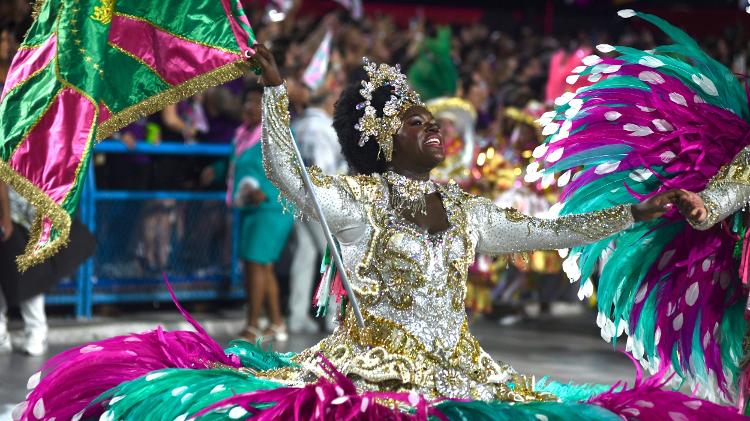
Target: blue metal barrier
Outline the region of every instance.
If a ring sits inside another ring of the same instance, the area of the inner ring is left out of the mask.
[[[145,273],[138,276],[131,273],[115,273],[106,266],[117,266],[108,260],[128,253],[126,236],[134,237],[132,229],[112,238],[105,238],[108,232],[117,232],[118,225],[145,226],[139,218],[144,214],[142,210],[151,204],[157,208],[166,200],[183,210],[183,224],[188,225],[187,214],[200,216],[200,212],[203,207],[209,206],[214,215],[224,215],[224,219],[212,221],[197,221],[204,224],[221,224],[226,221],[227,214],[231,214],[228,245],[229,261],[227,265],[217,261],[210,269],[197,268],[187,269],[179,267],[180,252],[188,250],[178,243],[177,251],[170,252],[170,267],[163,269],[181,301],[195,300],[236,299],[244,296],[237,247],[239,228],[235,222],[238,212],[222,209],[226,193],[222,191],[149,191],[101,190],[97,188],[93,165],[91,165],[82,195],[78,216],[97,238],[97,251],[78,271],[74,283],[64,283],[55,288],[48,296],[49,304],[74,304],[76,317],[91,318],[93,304],[128,302],[154,302],[171,300],[159,273]],[[105,141],[96,145],[93,153],[118,154],[166,155],[229,157],[232,153],[232,145],[189,144],[165,142],[155,146],[141,141],[132,149],[117,141]],[[206,244],[206,240],[184,253],[200,251],[201,246],[210,254],[216,254],[220,244]],[[126,215],[123,222],[105,213],[114,209],[118,216]],[[223,232],[220,225],[209,228],[215,232]],[[210,261],[212,256],[202,256],[204,261]],[[183,230],[195,229],[195,224],[190,225]],[[171,260],[177,260],[173,268]],[[132,266],[137,266],[134,259]],[[174,244],[170,243],[170,251]]]

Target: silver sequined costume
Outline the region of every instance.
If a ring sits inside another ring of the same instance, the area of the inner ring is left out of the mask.
[[[482,400],[500,399],[520,401],[549,398],[532,392],[528,382],[507,365],[493,361],[469,331],[464,305],[468,269],[476,253],[499,254],[541,249],[558,249],[598,240],[628,227],[634,222],[629,207],[623,206],[588,214],[545,220],[529,217],[511,209],[500,209],[486,199],[470,196],[453,183],[438,188],[451,228],[437,234],[429,234],[396,214],[390,205],[389,191],[381,175],[328,177],[314,167],[310,171],[316,193],[329,224],[340,244],[343,260],[366,322],[365,329],[358,328],[351,313],[333,334],[297,356],[295,361],[312,370],[320,352],[363,388],[386,390],[415,390],[429,397],[441,396]],[[312,215],[311,203],[306,196],[292,149],[286,88],[282,86],[265,88],[263,100],[263,126],[262,143],[267,174],[285,196],[304,213]],[[306,380],[306,375],[300,369],[281,369],[261,375],[293,383]]]
[[[703,200],[708,213],[707,218],[699,224],[691,223],[698,230],[706,230],[744,207],[750,200],[750,149],[745,147],[735,158],[731,164],[723,167],[709,183],[704,191],[698,194]]]

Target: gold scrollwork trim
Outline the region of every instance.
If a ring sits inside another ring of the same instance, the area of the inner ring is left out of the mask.
[[[6,183],[36,207],[37,215],[30,230],[30,237],[23,254],[17,257],[18,268],[22,272],[35,265],[44,261],[53,255],[68,242],[71,224],[70,215],[41,190],[27,179],[13,170],[8,163],[0,161],[0,179]],[[54,227],[58,229],[58,237],[53,239],[42,248],[37,250],[37,246],[41,235],[43,221],[45,217],[50,219]]]
[[[114,114],[99,126],[96,139],[101,140],[107,138],[121,128],[142,117],[158,111],[170,104],[176,103],[210,87],[222,84],[242,76],[248,68],[245,62],[239,60],[227,64],[168,89],[141,102],[124,109]]]
[[[91,16],[92,19],[101,23],[102,24],[107,25],[111,22],[114,11],[115,5],[115,0],[100,0],[101,2],[100,6],[95,6],[94,10]]]
[[[37,19],[41,12],[47,0],[35,0],[32,7],[31,15],[34,21]]]

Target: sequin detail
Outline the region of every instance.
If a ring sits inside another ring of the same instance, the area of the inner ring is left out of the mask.
[[[696,223],[688,219],[689,223],[695,228],[701,230],[706,230],[735,212],[746,206],[750,199],[750,149],[744,148],[735,158],[731,164],[721,168],[708,184],[705,190],[699,194],[703,201],[707,211],[707,217],[702,223]]]
[[[496,254],[563,248],[598,240],[630,226],[633,220],[628,206],[621,206],[602,211],[550,220],[543,220],[523,215],[512,209],[501,209],[487,200],[467,194],[454,183],[434,187],[445,209],[449,227],[443,232],[431,234],[403,217],[394,207],[388,183],[381,174],[353,176],[328,176],[312,167],[310,173],[316,195],[329,225],[339,241],[342,258],[365,319],[365,328],[359,328],[351,314],[332,335],[294,358],[301,368],[276,370],[258,375],[293,384],[315,381],[319,373],[315,367],[320,352],[364,390],[414,390],[431,397],[441,396],[487,400],[525,401],[555,399],[549,395],[533,392],[533,380],[520,376],[508,365],[493,361],[470,333],[464,305],[468,268],[477,252]],[[294,158],[289,128],[285,86],[266,88],[263,101],[263,136],[264,164],[270,179],[297,208],[308,214],[311,207]]]
[[[389,171],[384,174],[384,179],[391,185],[392,203],[393,207],[400,212],[406,212],[413,217],[418,214],[426,215],[427,211],[425,195],[434,193],[437,189],[435,183],[429,180],[425,181],[413,179],[403,176],[392,171]]]

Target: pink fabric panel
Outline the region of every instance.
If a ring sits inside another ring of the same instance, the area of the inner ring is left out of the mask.
[[[76,171],[82,158],[89,135],[93,129],[96,108],[92,103],[73,89],[65,88],[57,96],[47,112],[17,148],[10,160],[11,167],[42,190],[57,203],[61,203],[75,182]]]
[[[145,22],[121,16],[113,16],[109,37],[109,41],[139,58],[159,73],[166,82],[172,85],[177,85],[221,66],[242,58],[238,55],[195,43],[176,37]]]
[[[230,0],[225,0],[221,0],[225,13],[236,40],[239,46],[254,55],[256,51],[249,44],[249,37],[247,33],[236,20],[237,19],[249,27],[251,27],[246,15],[237,16],[236,19],[232,14]],[[237,2],[238,0],[231,0]],[[239,7],[242,7],[240,3]]]
[[[56,35],[53,34],[50,38],[41,45],[39,47],[19,50],[13,60],[8,74],[6,78],[1,99],[13,87],[27,79],[33,73],[45,67],[52,59],[55,55],[56,49]]]
[[[111,116],[111,114],[106,106],[102,103],[100,103],[99,106],[99,112],[98,123],[100,124],[105,121],[109,119]]]
[[[45,217],[43,220],[39,239],[36,244],[35,251],[41,250],[44,246],[50,239],[52,230],[52,221],[48,218]]]

